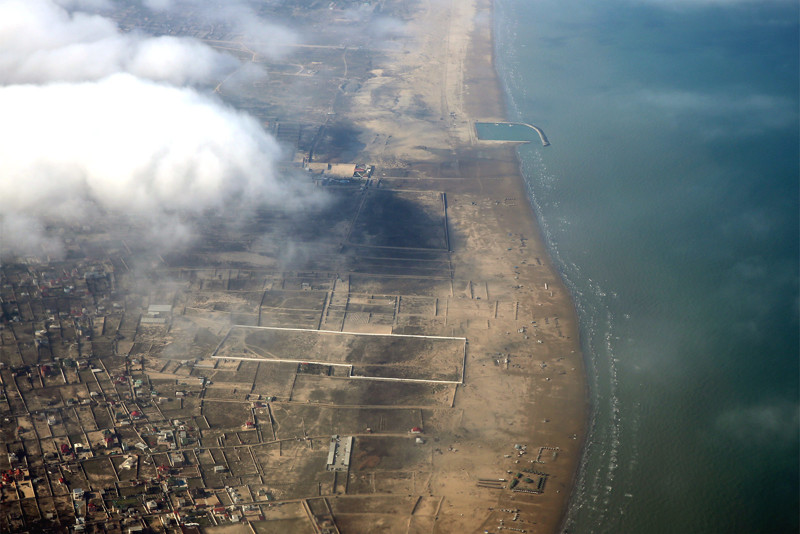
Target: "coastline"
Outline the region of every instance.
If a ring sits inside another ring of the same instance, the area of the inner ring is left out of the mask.
[[[568,509],[578,478],[580,465],[586,445],[591,414],[585,364],[581,348],[578,318],[574,302],[550,254],[533,205],[523,171],[517,143],[507,143],[515,168],[514,184],[524,200],[519,209],[527,225],[533,231],[534,250],[543,251],[543,257],[535,256],[536,261],[541,260],[547,272],[543,278],[555,277],[554,281],[544,282],[545,286],[561,294],[561,301],[553,304],[562,308],[558,313],[562,319],[567,319],[574,330],[559,349],[570,356],[570,361],[574,366],[575,374],[561,376],[572,382],[571,386],[582,392],[582,399],[568,406],[564,406],[556,416],[567,419],[577,416],[581,421],[577,424],[580,428],[573,436],[578,446],[571,450],[568,458],[560,458],[564,462],[558,475],[568,477],[563,483],[567,491],[557,490],[556,495],[562,496],[549,503],[536,503],[536,532],[561,532],[565,524]],[[501,105],[500,120],[515,121],[509,114],[508,96],[497,71],[495,32],[494,0],[488,0],[488,8],[491,14],[491,31],[488,41],[491,48],[490,74],[494,85],[490,97],[488,92],[481,92],[484,98],[474,104],[471,115],[473,123],[483,118],[487,101],[496,101]],[[554,432],[548,432],[534,423],[531,427],[531,439],[552,442],[560,441]],[[523,124],[535,130],[539,136],[543,147],[549,146],[550,142],[541,130],[531,124],[510,122],[514,124]],[[512,496],[507,501],[511,507],[520,502]],[[543,419],[549,423],[553,420]],[[473,68],[481,68],[478,64]]]
[[[423,4],[408,27],[412,45],[376,70],[382,75],[369,79],[355,103],[365,103],[350,118],[370,130],[363,155],[377,164],[382,189],[437,191],[447,196],[452,272],[448,321],[440,335],[463,335],[469,339],[465,381],[451,403],[460,416],[453,422],[433,414],[427,425],[437,433],[438,446],[449,445],[447,454],[432,457],[436,471],[429,484],[431,493],[443,497],[435,518],[434,532],[484,532],[513,519],[504,510],[517,510],[517,526],[532,532],[557,532],[562,526],[584,448],[589,412],[587,384],[575,305],[549,255],[526,186],[515,144],[478,141],[473,128],[477,120],[507,121],[507,98],[495,69],[493,4],[491,0]],[[542,494],[476,486],[479,479],[512,479],[524,468],[546,475]],[[399,112],[404,102],[424,101],[429,116],[415,117]],[[380,97],[386,93],[398,95],[392,101]]]
[[[63,43],[30,42],[10,54],[20,67],[37,58],[97,56],[97,41],[80,21],[94,20],[113,57],[127,45],[137,56],[99,70],[21,70],[6,81],[14,132],[5,145],[11,171],[31,174],[46,192],[32,195],[9,176],[5,237],[0,213],[0,410],[1,532],[81,530],[245,534],[657,532],[800,532],[800,375],[797,296],[800,267],[798,80],[798,5],[719,6],[700,1],[678,12],[669,5],[509,0],[398,0],[327,2],[231,2],[210,10],[199,1],[106,3],[44,0],[17,10],[31,35],[57,19]],[[36,135],[24,107],[45,89],[77,104],[42,114],[51,135]],[[184,54],[197,56],[166,73],[158,67]],[[149,88],[120,109],[115,104],[137,87]],[[751,127],[735,128],[743,108]],[[118,126],[127,134],[97,136]],[[125,76],[125,88],[107,81]]]

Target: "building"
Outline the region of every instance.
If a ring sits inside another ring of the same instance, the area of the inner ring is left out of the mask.
[[[327,459],[326,470],[331,471],[340,472],[349,470],[350,461],[353,445],[354,438],[350,436],[342,439],[335,435],[331,437],[329,451]]]

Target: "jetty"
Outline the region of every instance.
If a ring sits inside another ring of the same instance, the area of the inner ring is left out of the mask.
[[[527,127],[535,131],[538,135],[542,143],[542,146],[549,146],[550,144],[549,140],[544,132],[541,128],[531,124],[527,123],[508,123]]]
[[[476,131],[479,126],[493,126],[497,127],[505,125],[510,127],[514,126],[526,128],[534,131],[538,136],[543,146],[545,147],[551,145],[544,131],[539,127],[530,123],[518,122],[476,122],[475,125]],[[481,137],[479,132],[478,134],[478,138],[485,141],[495,141],[516,142],[527,143],[532,140],[521,134],[518,138],[495,137],[496,136]]]

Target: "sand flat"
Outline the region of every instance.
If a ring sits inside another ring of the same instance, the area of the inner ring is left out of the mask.
[[[380,65],[381,76],[370,79],[356,97],[351,120],[368,131],[365,152],[377,166],[382,187],[400,190],[434,191],[445,194],[453,276],[451,294],[439,296],[446,315],[446,334],[469,338],[464,386],[457,389],[452,412],[435,413],[427,425],[437,432],[439,453],[434,455],[429,491],[443,499],[430,527],[435,532],[493,531],[502,523],[531,532],[553,532],[559,529],[581,453],[587,416],[587,396],[576,314],[569,295],[550,262],[520,176],[515,153],[507,144],[477,141],[473,126],[475,120],[505,121],[503,98],[493,67],[491,2],[487,0],[420,3],[409,30],[413,37],[402,52],[391,56],[387,65]],[[478,486],[482,479],[507,479],[503,489]],[[424,104],[427,115],[409,113],[410,103]],[[519,472],[523,474],[515,489],[526,491],[512,491],[507,487]],[[405,177],[394,177],[386,169],[401,166]],[[517,521],[502,509],[520,510]],[[543,473],[541,486],[532,472]]]

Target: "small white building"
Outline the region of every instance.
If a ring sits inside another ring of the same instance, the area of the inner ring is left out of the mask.
[[[148,315],[156,316],[162,314],[172,314],[172,305],[164,304],[155,304],[148,307]]]

